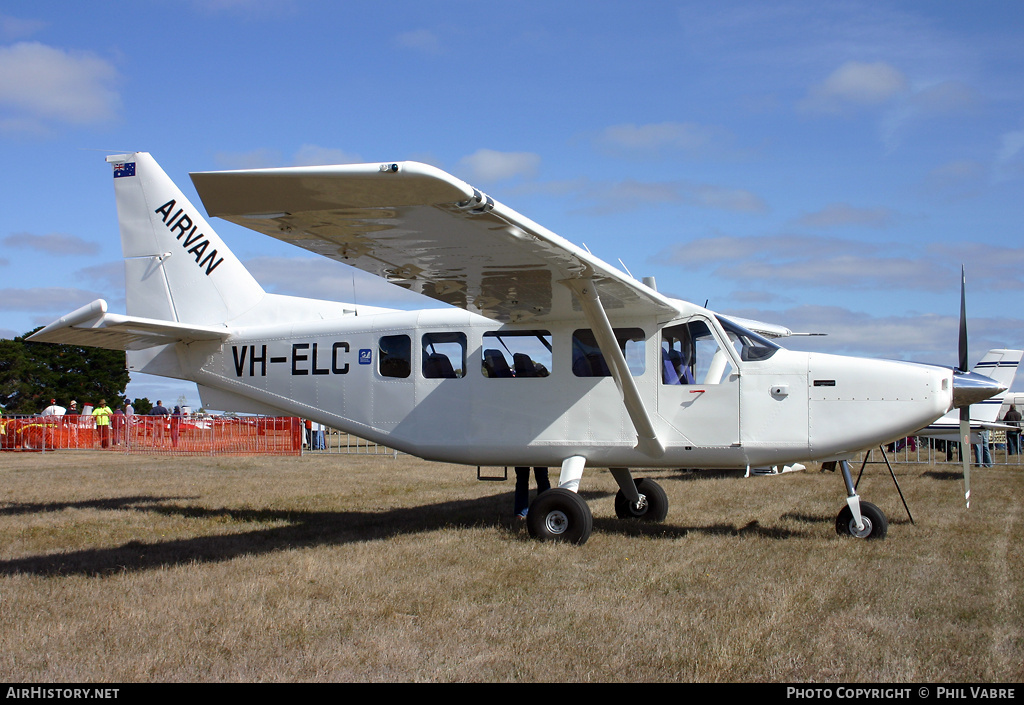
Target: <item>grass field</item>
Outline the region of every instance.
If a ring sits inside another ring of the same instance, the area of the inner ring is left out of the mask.
[[[894,466],[916,524],[911,524],[885,466],[869,465],[859,493],[887,513],[891,525],[886,541],[870,542],[836,536],[833,523],[846,495],[838,475],[813,471],[770,477],[652,471],[672,502],[667,522],[656,526],[625,523],[613,517],[614,482],[607,470],[585,472],[581,491],[595,514],[595,532],[584,547],[533,542],[512,514],[512,483],[477,482],[474,469],[385,456],[176,458],[71,451],[45,454],[0,454],[0,680],[8,682],[269,681],[482,681],[1019,682],[1024,680],[1024,554],[1021,540],[1024,469],[1000,467],[972,472],[972,508],[964,510],[959,474],[952,467]]]

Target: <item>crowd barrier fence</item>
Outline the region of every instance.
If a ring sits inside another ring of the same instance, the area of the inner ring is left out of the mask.
[[[109,426],[96,425],[96,417],[88,415],[65,415],[61,416],[0,416],[0,450],[41,452],[72,449],[92,449],[134,453],[180,455],[249,455],[253,454],[300,455],[302,451],[303,427],[300,419],[292,417],[230,417],[112,416]]]
[[[335,429],[321,427],[310,430],[304,420],[294,417],[227,417],[113,416],[109,428],[97,427],[94,416],[87,415],[37,416],[0,416],[0,451],[110,450],[131,453],[182,455],[267,455],[336,454],[400,455],[398,451]],[[890,446],[886,455],[892,463],[960,464],[959,443],[920,439],[910,442],[904,441]],[[1009,453],[1003,436],[995,433],[990,441],[991,459],[994,465],[1024,465],[1024,455]],[[885,462],[878,449],[867,451],[866,463]],[[975,460],[972,447],[971,460]]]

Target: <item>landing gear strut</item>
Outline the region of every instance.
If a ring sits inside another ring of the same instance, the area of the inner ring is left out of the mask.
[[[861,502],[854,485],[847,460],[841,460],[839,464],[847,491],[847,506],[842,509],[836,520],[836,532],[840,535],[845,535],[865,539],[884,539],[887,533],[888,523],[884,513],[876,506],[867,502]]]
[[[557,487],[538,494],[529,508],[526,524],[530,536],[539,540],[564,542],[582,545],[588,540],[593,528],[593,517],[587,503],[576,493],[586,460],[580,456],[574,456],[564,460]],[[611,472],[620,488],[615,499],[615,514],[621,519],[630,519],[648,522],[661,522],[667,517],[668,501],[665,491],[654,481],[646,478],[634,480],[628,468],[612,468]]]
[[[634,480],[631,476],[629,470],[624,468],[613,468],[611,471],[620,488],[615,497],[615,508],[616,516],[621,519],[633,519],[649,522],[660,522],[666,519],[668,511],[668,498],[662,487],[652,480],[646,478]]]

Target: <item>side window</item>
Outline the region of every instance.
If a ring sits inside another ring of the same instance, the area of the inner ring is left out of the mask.
[[[552,367],[552,337],[549,331],[543,330],[515,331],[496,331],[486,332],[483,337],[482,356],[482,372],[486,378],[525,378],[548,377]]]
[[[611,376],[610,370],[591,330],[587,329],[579,329],[573,332],[572,352],[573,358],[573,373],[579,377],[600,377]],[[620,349],[623,353],[632,376],[641,376],[645,370],[645,334],[641,328],[618,328],[613,330]]]
[[[378,367],[380,376],[398,378],[408,378],[411,371],[411,339],[406,335],[382,336],[379,341]]]
[[[662,365],[662,383],[671,385],[690,384],[720,384],[732,367],[731,359],[721,347],[705,321],[696,319],[687,323],[663,329],[661,349]]]
[[[466,334],[462,333],[445,333],[425,333],[422,338],[422,373],[425,378],[462,378],[465,373]]]

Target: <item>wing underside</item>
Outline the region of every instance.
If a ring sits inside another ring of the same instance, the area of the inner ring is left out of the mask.
[[[654,315],[667,321],[678,311],[667,298],[439,169],[412,162],[381,165],[353,165],[196,173],[191,176],[208,213],[371,273],[407,289],[501,322],[583,319],[582,308],[562,282],[573,278],[591,278],[609,315]]]

